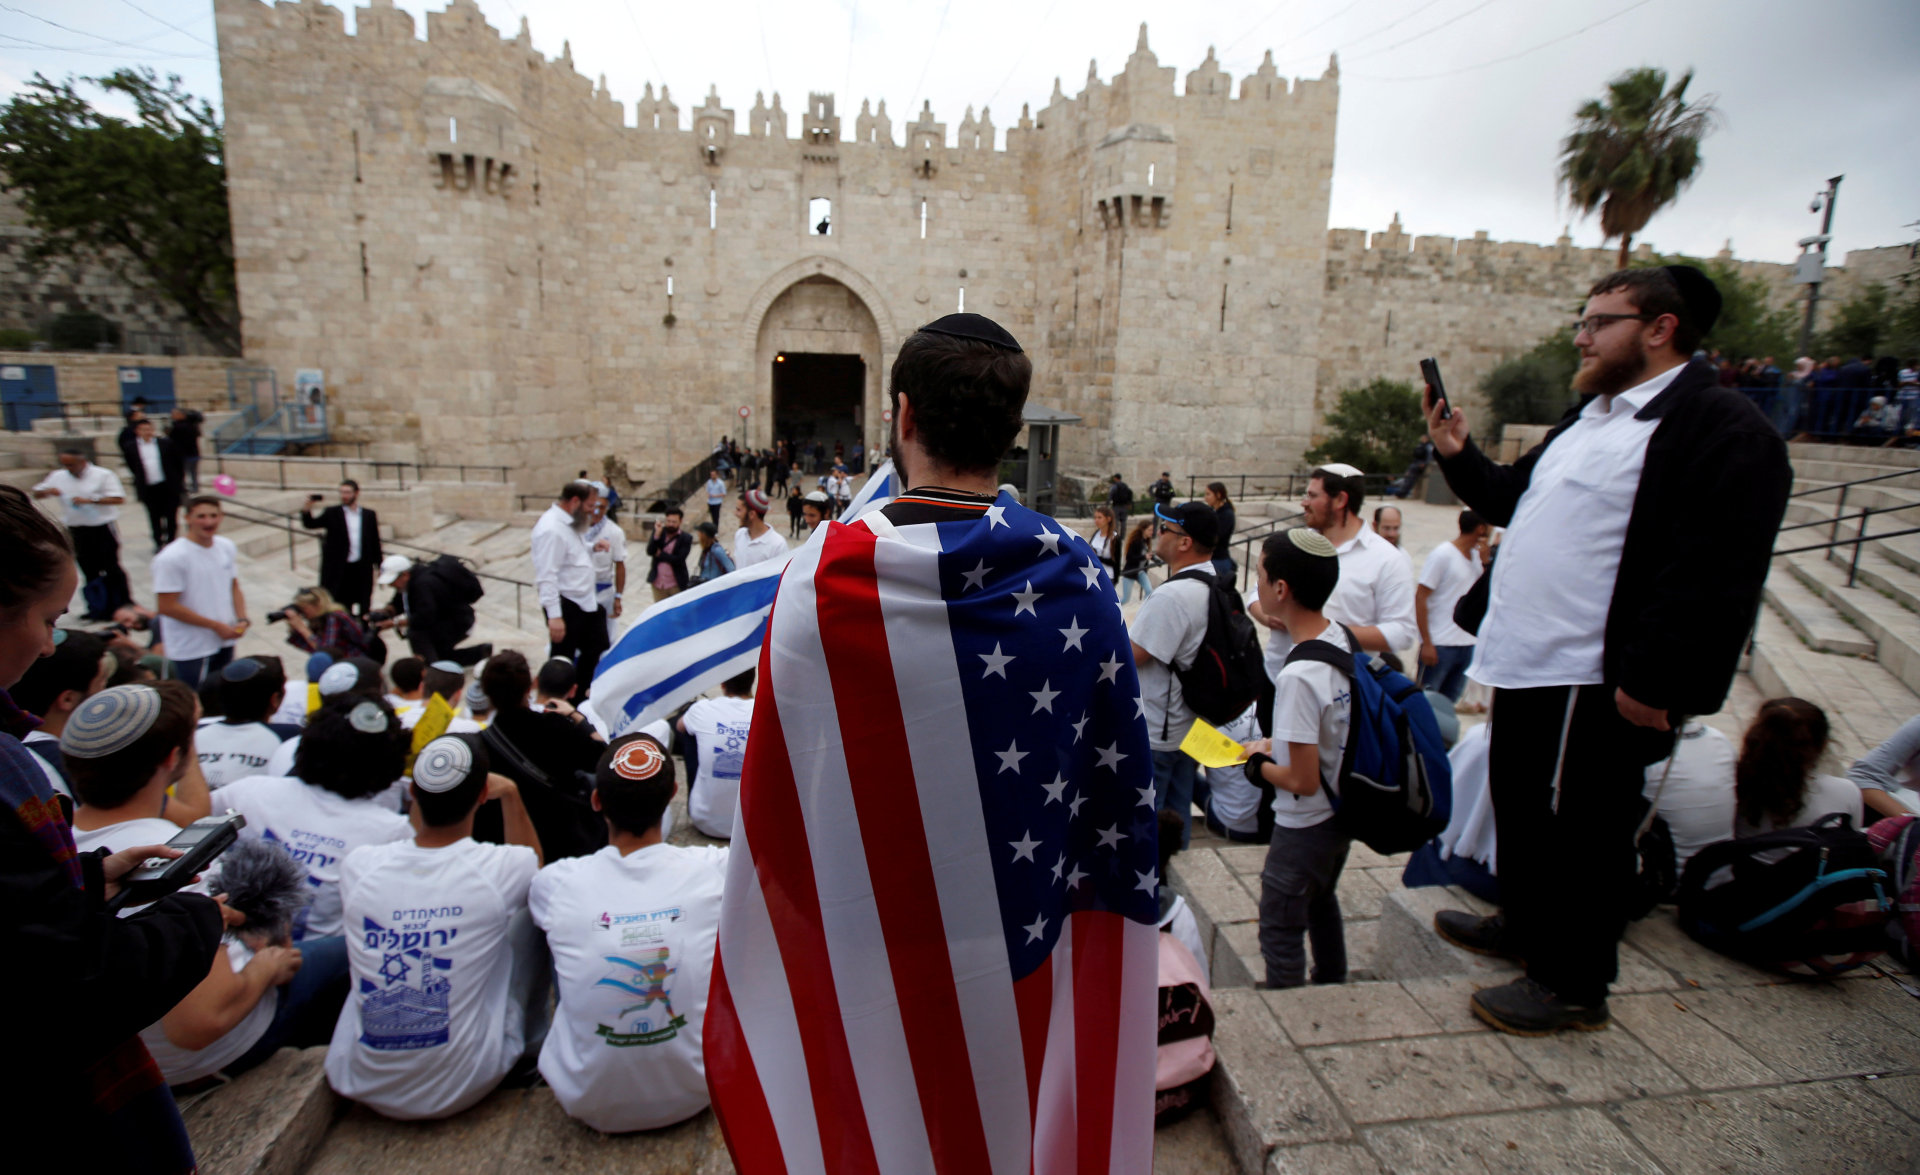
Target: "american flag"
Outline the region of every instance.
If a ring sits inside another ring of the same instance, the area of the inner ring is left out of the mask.
[[[743,778],[704,1036],[709,1087],[737,1168],[747,1175],[775,1172],[1147,1172],[1151,1165],[1157,997],[1157,827],[1149,748],[1130,645],[1111,585],[1087,543],[1004,495],[978,519],[895,527],[882,516],[824,527],[790,562],[772,613]]]

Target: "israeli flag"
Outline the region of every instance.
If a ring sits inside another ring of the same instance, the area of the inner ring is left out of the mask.
[[[610,728],[610,737],[619,737],[659,720],[728,679],[756,667],[767,621],[789,555],[735,571],[653,604],[624,632],[600,662],[593,681],[592,705]],[[840,522],[850,523],[866,512],[883,506],[898,493],[894,465],[889,460],[876,469],[850,503]]]

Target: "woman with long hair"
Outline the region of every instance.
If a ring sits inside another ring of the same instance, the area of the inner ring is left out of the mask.
[[[224,914],[212,898],[174,893],[122,919],[104,904],[119,891],[119,879],[150,856],[177,857],[180,852],[156,844],[79,854],[63,806],[38,760],[18,740],[40,723],[17,707],[7,694],[37,658],[53,654],[55,625],[74,597],[79,580],[69,536],[16,487],[0,485],[0,858],[8,895],[0,932],[0,1005],[15,1010],[0,1055],[14,1082],[8,1113],[24,1128],[10,1131],[13,1159],[23,1171],[69,1167],[80,1152],[85,1166],[171,1174],[194,1170],[194,1157],[177,1107],[138,1032],[167,1013],[205,977],[221,940]],[[55,994],[66,1015],[33,1014]],[[139,737],[146,727],[128,726],[115,733],[124,741]]]
[[[1123,606],[1128,602],[1133,586],[1136,580],[1141,590],[1143,600],[1150,597],[1152,588],[1147,575],[1146,565],[1151,552],[1151,532],[1156,520],[1150,514],[1134,526],[1127,536],[1123,546],[1121,568],[1121,602]]]
[[[1821,708],[1798,697],[1782,697],[1765,701],[1745,733],[1735,772],[1736,804],[1735,836],[1747,836],[1779,829],[1807,826],[1834,812],[1845,813],[1857,828],[1862,818],[1860,788],[1842,777],[1815,774],[1815,769],[1827,747],[1830,724]]]
[[[1110,575],[1118,580],[1119,536],[1116,529],[1114,512],[1109,505],[1101,504],[1095,507],[1093,513],[1095,528],[1089,540],[1097,559],[1107,567]]]
[[[289,629],[288,643],[309,653],[327,649],[341,650],[353,655],[373,655],[367,628],[333,598],[328,590],[319,586],[309,586],[296,593],[292,604],[283,615]]]

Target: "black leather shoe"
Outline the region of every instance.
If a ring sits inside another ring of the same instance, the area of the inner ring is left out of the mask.
[[[1445,910],[1437,913],[1434,919],[1434,929],[1447,942],[1477,954],[1505,958],[1518,963],[1523,961],[1510,941],[1503,917],[1499,914],[1483,917],[1460,911]]]
[[[1523,977],[1514,982],[1477,991],[1470,999],[1471,1010],[1481,1020],[1497,1030],[1515,1035],[1535,1037],[1548,1036],[1562,1030],[1601,1031],[1609,1027],[1610,1017],[1605,1000],[1593,1005],[1575,1005],[1563,1000],[1545,986],[1529,978]]]

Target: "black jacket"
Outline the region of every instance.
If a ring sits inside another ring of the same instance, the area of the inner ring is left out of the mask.
[[[343,579],[348,566],[349,538],[344,507],[338,504],[327,507],[317,518],[305,507],[300,514],[302,525],[311,530],[323,530],[321,557],[321,582],[331,591],[335,579]],[[360,563],[365,567],[377,567],[383,558],[377,512],[362,506]]]
[[[475,618],[474,610],[431,563],[416,562],[411,569],[406,590],[395,595],[391,608],[409,615],[406,637],[413,654],[429,662],[450,658],[455,648],[471,631]]]
[[[157,435],[155,440],[162,468],[164,482],[157,486],[147,481],[145,467],[139,456],[137,437],[129,438],[122,452],[128,464],[130,477],[138,493],[143,494],[155,488],[170,489],[177,494],[184,483],[184,464],[178,451],[167,437]]]
[[[1604,680],[1643,704],[1679,715],[1711,715],[1724,704],[1742,647],[1752,629],[1793,477],[1783,438],[1743,395],[1719,387],[1714,367],[1696,359],[1635,416],[1656,420],[1625,533],[1604,635]],[[1510,466],[1497,465],[1470,442],[1459,455],[1439,459],[1449,484],[1461,500],[1494,525],[1508,525],[1541,455],[1577,418],[1579,407],[1570,410],[1541,443]]]
[[[183,419],[172,422],[166,435],[183,459],[200,456],[200,442],[204,421],[204,414],[194,410],[186,410]]]
[[[676,531],[669,537],[657,530],[647,545],[647,553],[651,560],[646,584],[652,588],[661,563],[666,563],[671,569],[677,586],[683,590],[688,584],[689,574],[686,561],[692,545],[691,537],[685,531]]]

